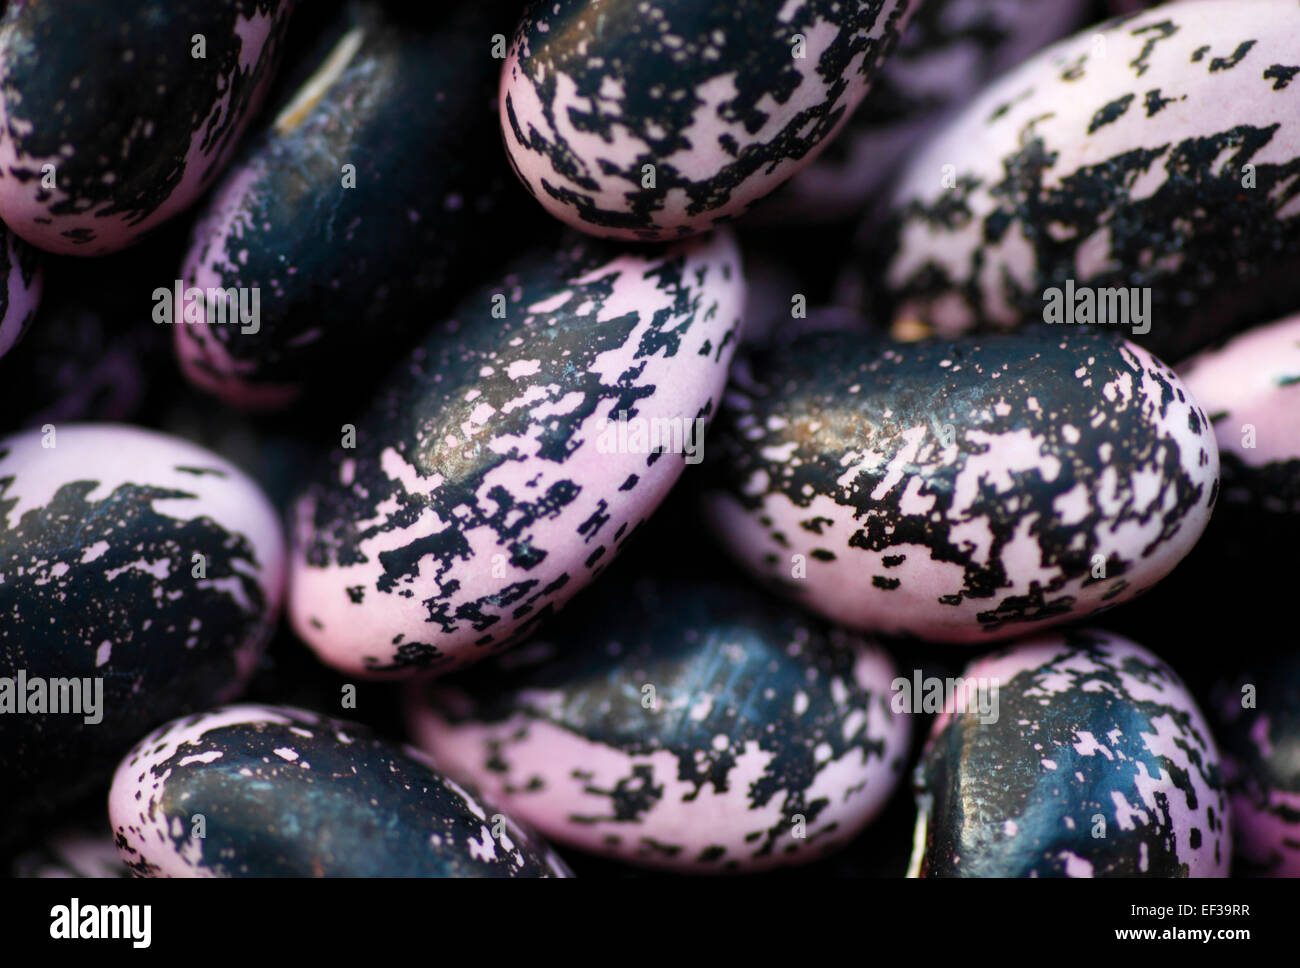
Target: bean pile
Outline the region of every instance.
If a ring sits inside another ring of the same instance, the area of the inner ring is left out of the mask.
[[[466,0],[418,6],[393,0],[11,0],[0,15],[0,844],[0,868],[15,876],[252,876],[623,877],[640,872],[903,877],[1300,876],[1300,655],[1285,626],[1300,541],[1300,6],[1286,0]]]

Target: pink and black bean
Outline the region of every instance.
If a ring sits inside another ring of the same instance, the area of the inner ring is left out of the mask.
[[[1294,608],[1300,501],[1300,1],[1290,0],[548,0],[7,0],[0,14],[0,871],[26,878],[718,876],[719,895],[828,877],[1153,878],[1300,876],[1300,760]],[[516,925],[525,903],[460,924],[424,889],[433,955],[456,929],[480,957],[497,926],[548,948]],[[794,890],[789,903],[801,937],[832,937],[836,918]],[[341,907],[380,954],[408,921],[395,905],[377,925]],[[246,938],[252,904],[234,922],[210,912],[183,929]],[[1055,930],[1080,906],[1042,889],[1052,916],[1001,918]],[[914,905],[944,931],[973,909],[965,892],[951,906]],[[600,918],[584,899],[551,929],[579,935]],[[721,940],[768,931],[753,917],[725,925]],[[287,891],[273,924],[298,928]]]

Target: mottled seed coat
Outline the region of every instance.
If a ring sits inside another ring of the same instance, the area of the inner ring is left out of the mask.
[[[139,0],[44,0],[8,4],[0,24],[0,216],[11,230],[41,249],[64,254],[99,255],[122,248],[193,203],[227,162],[268,87],[280,52],[293,0]]]
[[[699,873],[748,871],[816,859],[847,843],[880,811],[903,772],[910,718],[889,708],[892,664],[882,650],[765,599],[747,587],[714,581],[643,580],[603,585],[601,598],[581,600],[570,614],[519,650],[459,681],[412,692],[410,715],[414,734],[442,768],[480,786],[509,810],[557,840],[632,863]]]
[[[566,866],[542,842],[463,787],[435,772],[419,752],[384,741],[363,726],[287,707],[246,705],[221,708],[169,723],[141,741],[119,765],[108,800],[115,840],[125,862],[137,876],[187,877],[350,876],[423,877],[569,877]]]
[[[785,347],[755,355],[729,388],[706,467],[712,472],[704,504],[719,540],[745,567],[791,598],[849,627],[939,641],[974,642],[1021,635],[1038,627],[1080,618],[1139,594],[1173,569],[1204,531],[1218,488],[1218,455],[1209,421],[1171,371],[1140,348],[1099,334],[1070,330],[1059,337],[1030,333],[899,344],[848,333],[806,336]]]
[[[1200,355],[1180,369],[1185,385],[1209,416],[1219,445],[1223,471],[1222,502],[1232,510],[1253,511],[1280,521],[1284,518],[1300,526],[1300,316],[1291,318],[1247,332],[1214,351]],[[1269,525],[1257,519],[1252,530],[1258,533]]]
[[[964,678],[999,682],[997,722],[982,723],[977,712],[955,708],[937,718],[916,776],[919,809],[912,874],[927,877],[1226,877],[1231,854],[1228,801],[1215,742],[1202,715],[1176,674],[1150,651],[1106,632],[1070,631],[1062,635],[1029,640],[971,664]]]
[[[516,642],[597,575],[657,506],[686,466],[688,443],[715,414],[737,337],[744,290],[734,241],[725,233],[672,246],[620,252],[586,239],[559,251],[540,251],[516,263],[498,285],[469,296],[394,372],[388,386],[356,426],[355,448],[337,448],[327,468],[298,501],[290,602],[294,628],[326,661],[345,672],[389,677],[445,671]]]
[[[73,800],[107,778],[112,762],[145,732],[169,717],[232,699],[249,677],[274,626],[283,590],[285,552],[277,514],[253,483],[225,460],[183,441],[130,426],[67,424],[0,439],[0,653],[0,678],[13,681],[0,726],[0,778],[5,789],[23,792],[0,803],[0,814],[31,816]],[[19,676],[29,684],[42,678],[51,697],[54,679],[79,679],[82,715],[67,711],[24,712],[16,707]],[[96,679],[103,695],[92,712]]]
[[[1173,362],[1225,334],[1291,311],[1300,299],[1300,278],[1293,269],[1300,254],[1300,85],[1293,80],[1299,69],[1300,7],[1286,0],[1188,0],[1119,20],[1052,47],[994,83],[910,163],[883,216],[871,217],[860,263],[880,317],[931,326],[939,335],[1043,325],[1047,290],[1066,287],[1150,289],[1149,333],[1133,312],[1106,324]]]
[[[317,71],[282,105],[276,118],[241,154],[201,215],[182,268],[186,288],[259,293],[256,325],[236,321],[238,303],[208,305],[202,322],[174,326],[176,350],[188,379],[234,406],[269,408],[285,407],[311,385],[327,384],[341,368],[361,377],[409,342],[413,322],[428,315],[432,299],[454,304],[467,276],[481,275],[479,264],[510,255],[511,240],[525,236],[503,206],[506,189],[517,192],[501,153],[492,105],[499,63],[484,52],[494,21],[476,7],[441,19],[435,29],[421,30],[386,19],[376,5],[346,8],[317,50]]]
[[[660,241],[696,233],[737,217],[814,158],[842,126],[864,95],[917,5],[916,0],[734,0],[721,4],[706,0],[540,0],[529,8],[515,35],[503,71],[500,93],[501,128],[517,175],[549,212],[571,225],[599,236]]]

